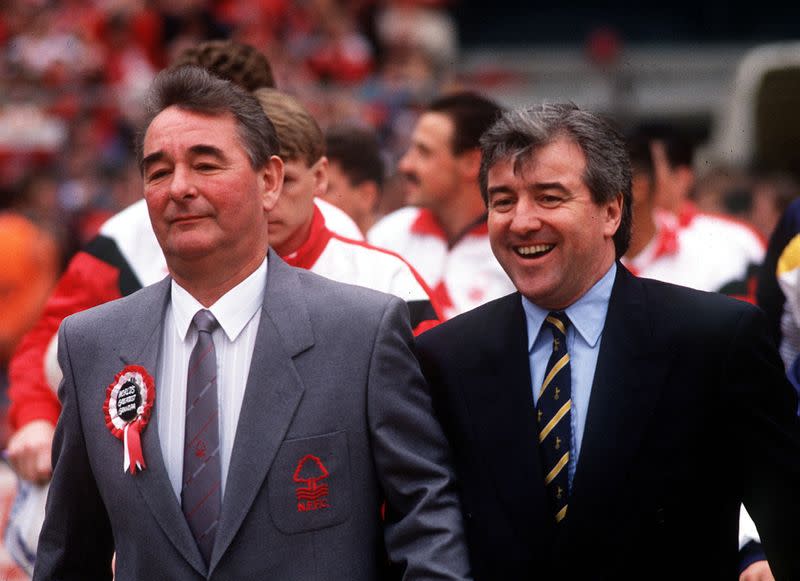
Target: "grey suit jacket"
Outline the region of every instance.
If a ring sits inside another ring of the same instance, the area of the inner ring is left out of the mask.
[[[167,477],[158,436],[158,409],[141,437],[147,469],[134,475],[122,471],[123,443],[111,434],[104,423],[103,405],[106,388],[125,364],[138,364],[155,374],[164,312],[169,296],[169,278],[129,296],[66,318],[59,331],[59,361],[65,374],[59,392],[63,407],[53,446],[54,471],[33,579],[111,579],[111,553],[116,550],[116,580],[250,579],[288,581],[386,579],[389,575],[387,563],[405,579],[466,579],[469,573],[458,499],[454,489],[449,449],[438,423],[433,419],[429,394],[411,349],[412,338],[405,304],[389,295],[331,281],[287,265],[270,250],[265,298],[231,460],[219,527],[209,566],[204,563]],[[327,496],[310,503],[297,496],[302,484],[294,479],[302,461],[309,453],[320,459],[326,471]]]

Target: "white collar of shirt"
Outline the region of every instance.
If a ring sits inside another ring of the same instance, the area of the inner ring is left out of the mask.
[[[259,267],[248,277],[226,293],[207,309],[214,315],[229,341],[234,342],[246,325],[259,309],[263,303],[267,273],[267,262],[266,257]],[[171,299],[175,328],[181,339],[185,340],[194,315],[205,307],[173,279],[171,287]]]
[[[570,320],[572,326],[588,345],[592,348],[597,344],[603,329],[617,268],[615,261],[605,275],[598,281],[580,298],[565,310]],[[528,351],[531,352],[544,320],[550,311],[541,308],[523,296],[522,303],[526,316],[528,339]]]

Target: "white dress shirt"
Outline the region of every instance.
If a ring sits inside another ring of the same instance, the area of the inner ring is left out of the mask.
[[[247,278],[224,295],[209,308],[220,325],[212,334],[217,360],[218,378],[219,422],[222,495],[224,499],[227,474],[260,319],[267,273],[266,258],[261,266]],[[179,501],[182,485],[184,435],[188,362],[197,338],[197,331],[192,324],[193,315],[205,307],[173,280],[171,290],[171,299],[166,311],[156,382],[156,399],[155,412],[162,453],[172,486]]]

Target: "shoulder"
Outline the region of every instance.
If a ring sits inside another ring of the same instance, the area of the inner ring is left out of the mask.
[[[133,230],[140,230],[144,229],[152,231],[152,228],[145,200],[141,199],[118,212],[103,223],[100,228],[100,233],[104,235],[114,237],[118,235],[122,232]]]
[[[318,197],[314,197],[314,203],[323,215],[327,227],[332,231],[346,237],[358,240],[363,240],[363,235],[354,221],[348,214],[336,206]]]
[[[348,239],[334,234],[328,246],[326,251],[346,258],[357,274],[361,275],[364,281],[383,281],[384,285],[370,288],[377,288],[394,294],[391,287],[401,281],[407,285],[413,280],[417,284],[422,285],[420,276],[408,262],[396,252],[364,242]]]
[[[682,333],[688,330],[716,336],[730,332],[744,318],[762,318],[763,312],[757,307],[742,300],[727,296],[720,293],[697,290],[682,286],[644,278],[635,278],[636,283],[640,289],[655,325],[661,328],[671,328]],[[612,294],[612,303],[616,295]]]
[[[504,328],[510,330],[509,324],[517,319],[524,324],[524,314],[519,293],[515,292],[467,311],[426,331],[417,337],[417,343],[424,349],[437,349],[441,347],[447,350],[470,350],[472,346],[481,344],[491,340],[494,332]]]
[[[290,267],[294,273],[300,285],[305,299],[311,307],[317,306],[328,313],[328,316],[339,316],[345,318],[354,314],[377,310],[381,311],[391,302],[398,299],[390,294],[361,286],[332,280],[305,269]]]
[[[367,238],[370,243],[381,246],[385,240],[391,239],[409,232],[412,224],[416,221],[420,213],[420,209],[415,207],[405,207],[390,213],[383,217],[374,224],[367,234]]]
[[[379,247],[367,242],[345,238],[334,233],[328,247],[339,253],[346,253],[357,260],[362,260],[369,263],[374,264],[379,267],[397,270],[411,270],[410,266],[400,255],[393,251]]]
[[[143,288],[127,296],[106,302],[67,316],[64,320],[63,326],[69,325],[71,329],[85,329],[95,334],[98,330],[106,328],[117,328],[121,334],[131,325],[136,323],[137,317],[156,308],[163,307],[169,289],[170,279],[166,278],[159,282]]]
[[[766,242],[760,233],[744,222],[724,215],[700,212],[693,216],[692,221],[679,231],[679,235],[699,236],[708,242],[723,244],[734,249],[752,249],[763,253],[766,247]]]

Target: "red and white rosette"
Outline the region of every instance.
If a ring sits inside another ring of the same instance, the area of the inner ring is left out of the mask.
[[[114,381],[108,386],[103,408],[106,424],[111,433],[124,442],[124,471],[130,470],[130,474],[135,474],[137,468],[142,471],[146,468],[141,445],[141,433],[147,425],[150,417],[155,397],[155,388],[153,379],[143,366],[129,365],[116,374]]]

